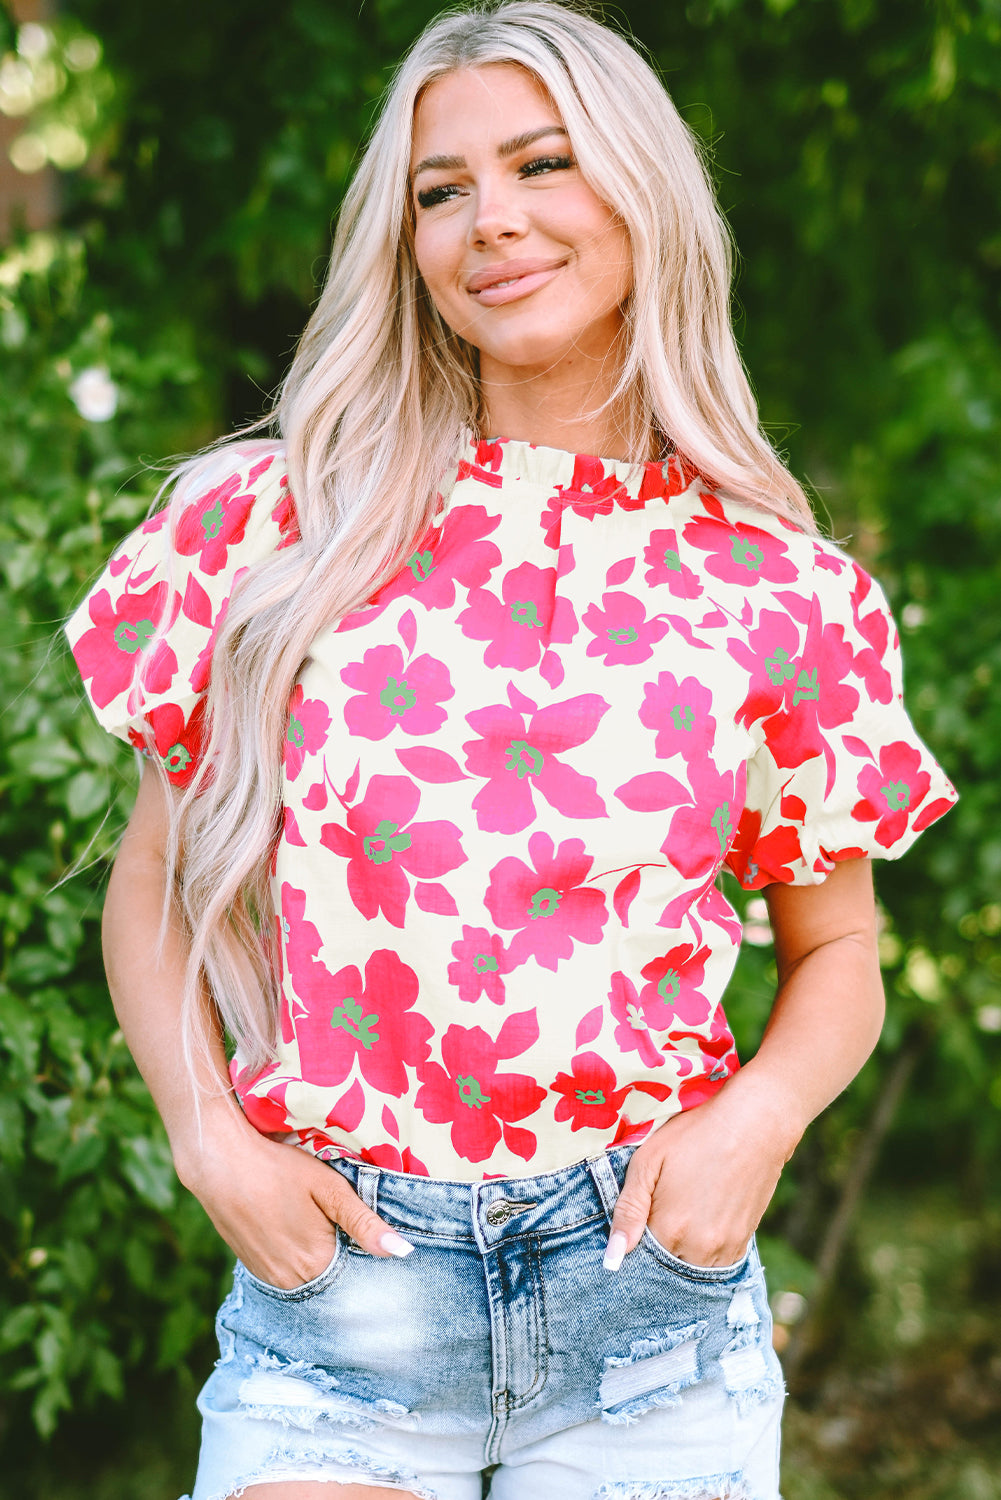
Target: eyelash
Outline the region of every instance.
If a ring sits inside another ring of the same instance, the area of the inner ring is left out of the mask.
[[[551,170],[567,170],[577,165],[570,155],[550,155],[531,160],[520,167],[520,176],[525,177],[535,177]],[[443,185],[422,190],[416,194],[418,205],[423,209],[428,209],[451,200],[458,190],[454,185]]]

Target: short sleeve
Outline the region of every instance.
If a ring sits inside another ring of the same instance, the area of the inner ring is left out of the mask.
[[[149,755],[158,754],[171,781],[182,786],[192,778],[201,757],[204,710],[213,647],[236,582],[247,571],[295,539],[295,520],[282,453],[274,444],[254,443],[223,449],[183,478],[169,505],[153,515],[119,545],[100,578],[66,624],[66,634],[89,699],[101,726]]]
[[[876,581],[832,545],[817,543],[812,595],[782,595],[785,612],[763,614],[750,635],[752,729],[759,743],[748,765],[746,801],[727,863],[746,890],[772,883],[820,884],[840,860],[862,857],[899,858],[925,828],[942,816],[957,799],[953,787],[917,734],[904,707],[899,636],[886,599]]]

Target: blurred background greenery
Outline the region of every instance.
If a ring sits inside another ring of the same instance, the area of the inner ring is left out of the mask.
[[[196,1202],[177,1188],[160,1128],[117,1032],[104,985],[97,938],[102,885],[135,788],[133,762],[92,723],[56,629],[119,536],[143,514],[167,459],[261,413],[289,358],[323,271],[331,221],[390,67],[436,7],[429,0],[251,0],[123,6],[119,0],[69,0],[53,13],[7,2],[0,12],[0,102],[11,173],[26,185],[49,184],[49,210],[13,210],[0,253],[0,619],[3,732],[0,753],[0,1048],[5,1084],[0,1096],[0,1493],[77,1500],[170,1500],[189,1485],[197,1440],[192,1398],[212,1359],[211,1318],[229,1261]],[[995,767],[1001,757],[1001,0],[635,0],[608,10],[651,51],[688,122],[712,150],[719,190],[743,257],[735,313],[766,424],[815,491],[826,525],[886,583],[902,628],[911,712],[962,791],[961,805],[900,864],[878,871],[889,1017],[881,1047],[852,1090],[818,1121],[788,1170],[761,1237],[792,1394],[783,1482],[787,1500],[990,1500],[1001,1495],[1001,802]],[[756,1044],[775,975],[763,903],[749,902],[747,942],[728,1005],[745,1053]]]

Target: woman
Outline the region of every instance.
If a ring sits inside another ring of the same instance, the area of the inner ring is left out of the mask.
[[[105,927],[109,981],[123,1029],[165,1121],[178,1170],[240,1260],[218,1323],[221,1358],[200,1399],[205,1431],[194,1500],[363,1500],[391,1493],[475,1500],[488,1473],[494,1499],[776,1500],[782,1387],[753,1232],[807,1123],[849,1082],[875,1043],[883,1013],[868,856],[899,853],[954,797],[901,708],[895,631],[877,586],[814,528],[803,493],[762,435],[729,324],[728,242],[695,146],[653,73],[626,42],[584,15],[544,0],[516,1],[439,18],[403,62],[341,214],[327,286],[296,355],[278,410],[283,443],[231,442],[183,471],[170,505],[125,542],[68,630],[101,721],[150,757],[109,888]],[[723,864],[770,903],[781,984],[764,1042],[740,1071],[720,1000],[737,952],[740,926],[714,882]]]

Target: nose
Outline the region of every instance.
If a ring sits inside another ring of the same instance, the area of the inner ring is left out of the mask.
[[[484,247],[518,240],[526,234],[528,227],[526,214],[519,205],[516,191],[511,183],[486,178],[477,185],[475,211],[470,229],[470,242],[475,247]]]

